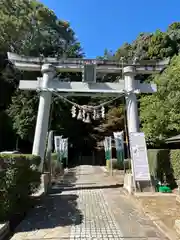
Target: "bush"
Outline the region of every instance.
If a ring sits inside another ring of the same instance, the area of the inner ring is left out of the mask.
[[[60,174],[62,173],[62,169],[63,165],[61,165],[61,164],[58,160],[58,154],[56,153],[52,153],[51,156],[51,168],[53,177],[55,177]]]
[[[178,156],[180,156],[180,150],[160,149],[149,149],[148,152],[148,156],[150,172],[153,181],[154,180],[160,180],[162,183],[164,180],[164,176],[166,177],[166,181],[169,183],[172,188],[176,187],[175,179],[177,178],[178,174],[178,168],[179,170],[177,159],[179,159]]]
[[[57,153],[51,153],[51,160],[50,158],[51,162],[52,163],[49,163],[49,160],[47,155],[45,158],[44,167],[44,171],[50,171],[49,167],[50,168],[51,167],[51,169],[53,169],[57,162]],[[49,164],[51,165],[50,167]]]
[[[51,154],[51,159],[52,163],[55,162],[57,162],[58,154],[57,156],[57,152],[56,154],[55,152]]]
[[[124,170],[124,168],[127,169],[129,169],[131,164],[130,161],[130,159],[128,159],[128,162],[126,158],[125,162],[120,162],[116,160],[118,159],[112,159],[112,165],[113,169]],[[124,165],[125,163],[125,167]]]
[[[170,159],[174,174],[174,178],[178,180],[180,180],[180,149],[172,149],[170,152]]]
[[[48,160],[46,157],[45,162],[45,168],[44,166],[45,171],[49,171],[49,167],[51,168],[51,173],[53,177],[54,177],[61,173],[62,171],[62,166],[58,159],[58,154],[54,152],[55,153],[51,153],[51,162],[50,164],[51,166],[48,167],[49,163],[48,165]]]
[[[27,208],[28,202],[29,204],[29,199],[30,195],[36,191],[40,184],[40,179],[41,173],[37,170],[40,163],[41,158],[36,156],[30,155],[22,155],[4,154],[0,156],[0,221],[9,220],[13,215],[18,214],[22,214]]]
[[[172,174],[172,169],[170,163],[170,150],[168,149],[148,149],[148,155],[149,167],[151,176],[155,179],[159,179],[159,180],[163,181],[163,178],[164,174],[167,176],[171,174]]]

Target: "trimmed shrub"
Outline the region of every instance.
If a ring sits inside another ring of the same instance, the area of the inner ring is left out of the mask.
[[[17,214],[21,214],[26,211],[29,203],[30,195],[35,192],[38,188],[40,184],[40,180],[41,174],[38,170],[38,167],[40,163],[40,157],[35,156],[31,155],[1,154],[0,157],[0,221],[9,220],[12,216]]]
[[[176,187],[175,179],[177,178],[177,174],[178,164],[177,165],[176,164],[176,158],[178,158],[178,154],[174,151],[180,151],[180,150],[160,149],[148,149],[148,156],[150,172],[153,181],[154,180],[160,180],[162,183],[165,179],[164,180],[164,176],[166,177],[166,181],[169,183],[172,188]],[[175,164],[176,166],[177,168],[176,170],[175,168]]]
[[[51,154],[51,168],[53,177],[55,177],[59,175],[59,174],[63,174],[62,173],[63,164],[62,166],[61,164],[58,160],[58,154],[54,152],[54,153]]]
[[[180,180],[180,149],[172,149],[170,152],[170,159],[174,174],[174,178],[178,180]]]
[[[168,149],[148,149],[148,157],[150,172],[151,176],[155,179],[157,179],[163,181],[163,177],[165,173],[166,177],[168,177],[171,173],[172,175],[172,170],[170,162],[170,150]]]
[[[128,162],[126,158],[125,162],[118,162],[117,159],[112,159],[112,165],[113,169],[121,170],[128,169],[129,169],[131,164],[130,159],[128,159]],[[125,163],[125,167],[124,165]]]
[[[58,156],[56,152],[55,152],[51,154],[51,161],[53,162],[57,162],[57,160]]]

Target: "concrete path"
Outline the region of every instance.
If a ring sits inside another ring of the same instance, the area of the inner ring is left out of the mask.
[[[122,190],[108,175],[104,173],[100,167],[84,166],[80,166],[74,169],[70,169],[68,173],[65,177],[64,183],[59,183],[52,189],[50,194],[46,197],[41,205],[36,207],[19,226],[15,234],[11,239],[14,240],[24,240],[31,239],[42,240],[79,239],[88,240],[95,239],[99,240],[103,239],[112,240],[116,239],[131,240],[167,240],[157,229],[153,224],[152,221],[145,217],[141,211],[128,196],[124,195]]]

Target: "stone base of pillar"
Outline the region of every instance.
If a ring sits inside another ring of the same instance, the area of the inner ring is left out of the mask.
[[[124,183],[123,188],[125,188],[128,192],[130,194],[134,193],[133,192],[133,177],[131,173],[126,173],[124,177]]]
[[[43,193],[46,195],[48,191],[48,189],[49,189],[51,185],[51,181],[50,174],[51,173],[47,172],[41,175],[41,182],[40,189],[42,189]]]

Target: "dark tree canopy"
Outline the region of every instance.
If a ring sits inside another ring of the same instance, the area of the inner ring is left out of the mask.
[[[32,144],[33,140],[38,104],[38,94],[35,92],[25,92],[18,90],[18,84],[20,79],[36,79],[41,73],[36,73],[22,72],[15,69],[7,59],[7,51],[11,51],[23,55],[51,57],[75,57],[82,58],[84,54],[72,28],[69,23],[58,18],[55,13],[37,1],[21,0],[1,0],[0,5],[0,113],[0,149],[15,148],[16,138]],[[166,137],[172,136],[180,131],[179,122],[180,118],[179,109],[179,99],[180,94],[179,85],[179,71],[180,35],[180,21],[167,26],[167,31],[158,30],[153,33],[140,33],[132,43],[124,43],[114,54],[111,50],[105,49],[103,56],[98,56],[99,59],[103,59],[118,60],[120,65],[124,61],[137,57],[140,59],[162,59],[169,57],[172,59],[169,67],[162,73],[155,76],[137,76],[143,81],[153,81],[157,83],[158,87],[158,94],[140,96],[140,108],[141,126],[147,137],[148,143],[155,145],[162,143]],[[112,134],[113,131],[124,129],[124,112],[123,108],[124,100],[120,99],[107,107],[107,117],[105,121],[93,121],[88,125],[71,118],[70,110],[71,106],[54,96],[52,106],[50,128],[68,137],[72,143],[81,148],[86,141],[91,147],[95,145],[97,141],[101,141],[103,136]],[[81,104],[97,104],[109,98],[74,98],[72,100]],[[107,81],[111,82],[118,81],[120,76],[116,74],[98,74],[97,80],[103,82]],[[82,77],[78,74],[69,74],[61,75],[61,77],[67,77],[72,81],[80,81]]]

